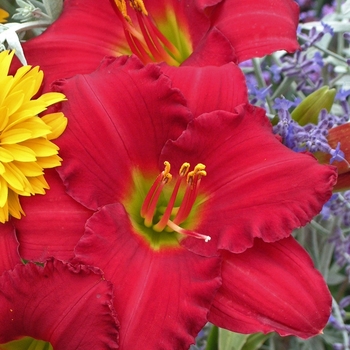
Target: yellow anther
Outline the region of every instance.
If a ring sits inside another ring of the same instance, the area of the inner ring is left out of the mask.
[[[198,176],[206,176],[207,174],[208,173],[204,170],[199,170],[197,173]]]
[[[190,165],[190,164],[186,162],[184,163],[183,163],[179,171],[179,175],[181,176],[185,176],[188,173]]]
[[[130,18],[127,13],[127,9],[126,2],[125,0],[114,0],[115,3],[118,9],[121,13],[125,20],[131,24],[132,23]]]
[[[196,174],[198,172],[204,170],[205,170],[206,166],[204,164],[200,163],[199,163],[195,166],[194,170]]]
[[[187,178],[187,183],[191,185],[193,182],[194,177],[195,175],[195,171],[190,171],[189,173],[188,171]]]
[[[198,163],[195,167],[193,171],[188,172],[187,177],[187,182],[188,184],[192,184],[195,176],[206,176],[207,174],[207,172],[205,170],[206,166],[204,164],[200,163]]]
[[[162,180],[165,184],[169,183],[172,179],[172,175],[170,173],[166,173],[168,174],[163,175],[163,180]]]
[[[164,161],[164,165],[165,167],[163,172],[163,176],[165,176],[170,173],[171,166],[169,162],[168,161]]]
[[[130,0],[130,5],[133,9],[138,11],[144,14],[144,15],[148,15],[148,13],[142,0]]]

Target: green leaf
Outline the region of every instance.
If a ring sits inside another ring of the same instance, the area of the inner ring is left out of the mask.
[[[52,20],[56,20],[59,16],[62,11],[63,7],[63,0],[54,0],[56,1],[48,0],[43,0],[43,3],[45,7],[47,13],[50,17]]]
[[[250,335],[236,333],[223,329],[219,328],[219,349],[222,350],[242,350],[245,343],[249,336]]]
[[[231,332],[227,330],[219,328],[219,350],[255,350],[259,349],[262,345],[270,336],[270,334],[265,335],[261,333],[249,334],[242,334]]]

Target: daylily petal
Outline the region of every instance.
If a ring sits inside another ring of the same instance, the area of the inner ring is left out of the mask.
[[[337,191],[342,191],[349,190],[350,186],[350,172],[348,172],[346,173],[340,174],[338,177],[336,185],[334,186],[334,190]]]
[[[139,167],[147,171],[158,172],[158,160],[162,148],[167,139],[176,139],[185,128],[192,115],[184,105],[185,101],[179,90],[171,88],[171,81],[160,72],[160,68],[154,65],[143,66],[136,57],[123,57],[115,60],[107,60],[95,73],[85,76],[80,76],[61,82],[56,86],[67,94],[68,102],[64,103],[62,109],[69,117],[67,129],[59,140],[60,154],[64,160],[59,172],[69,186],[69,193],[91,209],[120,200],[130,186],[131,176],[131,168]],[[96,143],[96,135],[103,141]]]
[[[8,270],[13,268],[16,264],[21,263],[21,259],[18,252],[18,248],[19,244],[15,234],[15,230],[12,224],[8,223],[0,225],[0,277],[4,271]]]
[[[20,255],[25,259],[37,262],[46,260],[49,257],[55,256],[56,258],[68,261],[73,257],[73,250],[78,241],[84,233],[84,226],[87,219],[91,216],[92,212],[84,207],[67,195],[62,181],[55,170],[47,170],[45,176],[50,186],[50,188],[44,196],[24,197],[22,202],[26,215],[19,220],[15,219],[11,220],[16,229],[20,246]]]
[[[89,268],[85,266],[75,266],[55,260],[46,262],[44,267],[31,263],[25,265],[19,264],[11,271],[5,271],[0,280],[0,316],[2,323],[0,330],[0,343],[5,343],[23,336],[28,336],[50,342],[55,350],[78,349],[118,349],[118,325],[112,303],[112,285],[103,279],[101,272],[97,269]]]
[[[22,45],[29,65],[39,65],[45,73],[44,86],[44,90],[47,90],[52,82],[59,78],[63,78],[72,76],[76,74],[89,73],[95,70],[104,56],[117,56],[130,53],[127,47],[123,29],[121,25],[118,25],[118,19],[109,1],[105,0],[97,2],[94,0],[84,0],[84,3],[74,0],[65,0],[63,10],[60,16],[43,34],[28,41]]]
[[[167,159],[175,169],[179,169],[184,159],[191,164],[202,163],[206,165],[207,176],[201,180],[200,190],[206,198],[199,209],[199,216],[191,229],[202,234],[211,236],[211,242],[199,245],[197,239],[187,238],[183,243],[189,248],[201,254],[214,254],[219,249],[226,249],[232,252],[239,253],[252,246],[254,237],[259,237],[268,242],[273,242],[290,235],[292,230],[309,222],[321,209],[324,203],[330,198],[336,178],[335,167],[319,165],[313,156],[294,152],[282,145],[272,133],[271,125],[263,109],[247,105],[238,107],[236,114],[219,111],[201,115],[193,120],[185,132],[174,142],[169,142],[164,148],[160,163]]]
[[[299,19],[299,9],[297,3],[291,0],[278,1],[272,0],[257,1],[253,0],[237,0],[213,1],[219,5],[214,5],[212,0],[198,0],[203,7],[210,7],[205,10],[213,10],[210,16],[212,25],[217,28],[227,37],[234,49],[237,57],[237,61],[241,62],[251,58],[264,56],[278,50],[295,51],[299,46],[296,39],[296,30]]]
[[[203,113],[211,112],[217,110],[225,110],[231,112],[239,105],[248,102],[246,85],[245,84],[245,78],[241,70],[234,63],[230,63],[220,67],[213,66],[197,67],[180,66],[182,67],[172,67],[164,64],[160,66],[164,73],[169,76],[172,82],[172,86],[180,89],[187,101],[187,105],[195,118]]]
[[[86,227],[86,232],[76,248],[76,257],[78,262],[83,262],[89,265],[98,266],[103,270],[106,278],[114,284],[115,299],[114,304],[121,325],[120,334],[120,349],[143,349],[147,350],[160,349],[188,349],[190,344],[194,343],[194,338],[206,322],[208,310],[216,291],[221,284],[220,271],[220,258],[207,258],[196,255],[180,247],[176,249],[164,249],[157,251],[152,250],[140,237],[134,233],[128,216],[121,204],[115,203],[104,207],[89,220]]]
[[[210,65],[219,66],[227,63],[228,62],[236,62],[237,60],[234,49],[228,39],[216,28],[212,28],[208,34],[204,37],[202,39],[196,47],[195,51],[183,62],[183,66],[205,66]]]
[[[259,239],[255,239],[253,247],[240,254],[234,254],[227,252],[223,252],[222,274],[223,284],[216,296],[208,319],[218,326],[226,328],[236,332],[243,333],[267,332],[276,331],[282,335],[295,335],[302,338],[307,338],[319,334],[327,323],[331,309],[331,297],[324,280],[320,273],[315,269],[312,261],[306,251],[297,243],[293,236],[274,243],[266,243]]]

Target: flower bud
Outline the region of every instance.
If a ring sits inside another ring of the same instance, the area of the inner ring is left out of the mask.
[[[305,98],[294,110],[291,114],[292,118],[296,121],[301,125],[305,125],[309,123],[317,124],[318,120],[318,116],[321,110],[325,109],[329,112],[333,104],[336,92],[335,88],[330,90],[328,86],[324,86],[317,90]]]

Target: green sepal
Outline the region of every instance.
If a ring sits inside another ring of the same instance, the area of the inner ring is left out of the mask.
[[[23,338],[16,340],[14,340],[4,344],[0,344],[0,349],[3,350],[53,350],[53,349],[52,345],[48,342],[42,340],[38,340],[31,337],[23,337]]]
[[[293,120],[297,121],[301,125],[303,126],[309,123],[318,124],[318,117],[321,110],[325,109],[329,112],[333,104],[336,93],[336,89],[331,89],[330,90],[328,86],[324,86],[312,93],[308,96],[295,108],[291,114]]]
[[[219,331],[219,342],[218,340],[220,350],[255,350],[259,349],[264,342],[270,337],[270,334],[257,333],[253,334],[242,334],[236,333],[220,328]]]

